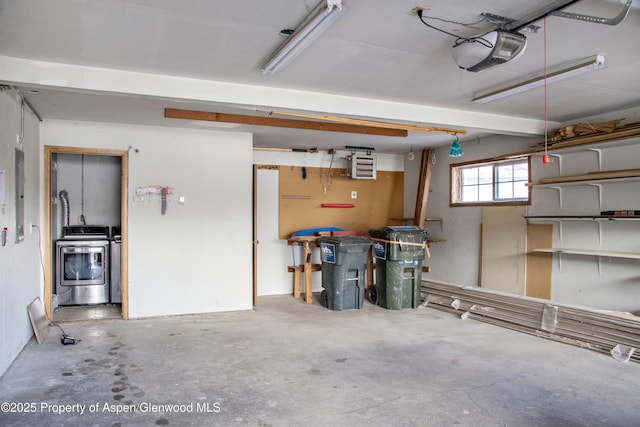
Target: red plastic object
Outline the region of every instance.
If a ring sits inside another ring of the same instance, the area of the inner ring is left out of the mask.
[[[354,208],[355,206],[354,204],[338,203],[323,203],[322,202],[321,207],[326,208]]]

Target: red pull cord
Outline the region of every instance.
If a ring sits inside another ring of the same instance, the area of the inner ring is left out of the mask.
[[[547,99],[547,36],[546,15],[543,20],[543,55],[544,77],[544,150],[543,163],[550,163],[550,158],[548,154],[548,122]]]

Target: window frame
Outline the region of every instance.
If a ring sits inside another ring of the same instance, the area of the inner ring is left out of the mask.
[[[526,160],[528,172],[528,182],[531,182],[531,156],[523,156],[518,158],[498,159],[485,159],[477,160],[461,163],[450,164],[450,186],[449,190],[450,207],[490,206],[514,206],[531,205],[532,192],[530,186],[528,186],[527,196],[527,200],[517,199],[499,200],[471,202],[463,202],[459,201],[462,191],[461,173],[462,169],[470,167],[493,166],[492,183],[492,194],[495,199],[495,191],[497,183],[496,178],[495,168],[501,165],[518,163]]]

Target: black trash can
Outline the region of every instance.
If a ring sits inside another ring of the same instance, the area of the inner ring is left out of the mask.
[[[375,277],[376,281],[375,287],[369,287],[369,298],[371,302],[388,309],[416,308],[420,303],[420,286],[422,270],[422,261],[424,260],[426,251],[425,247],[428,235],[427,230],[414,226],[388,226],[383,228],[370,230],[369,234],[373,241],[373,255],[375,259],[376,267]]]
[[[355,236],[335,236],[331,237],[323,237],[317,240],[321,249],[322,271],[322,284],[324,289],[321,294],[321,302],[327,308],[338,311],[350,309],[361,309],[364,301],[364,290],[366,286],[366,267],[368,260],[368,254],[372,243],[369,239]]]

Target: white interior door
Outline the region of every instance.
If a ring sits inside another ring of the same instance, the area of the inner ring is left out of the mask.
[[[257,169],[256,202],[257,239],[259,243],[257,247],[257,295],[291,294],[293,290],[293,281],[292,274],[287,272],[287,266],[292,264],[292,250],[284,240],[279,240],[278,235],[279,213],[278,207],[279,189],[279,171],[275,169]]]

